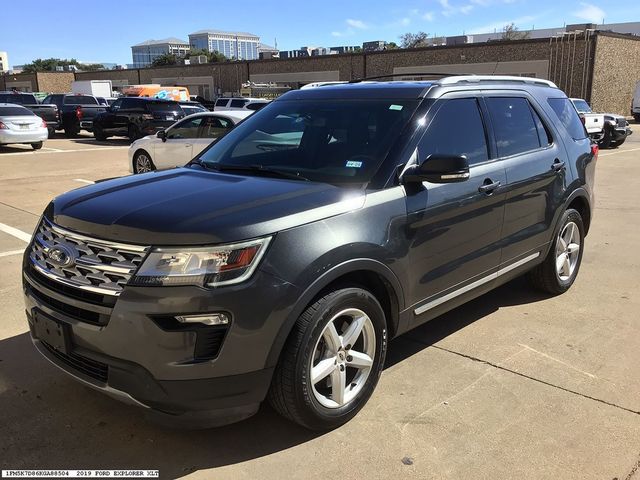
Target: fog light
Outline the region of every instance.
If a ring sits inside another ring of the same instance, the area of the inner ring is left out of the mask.
[[[230,323],[230,317],[228,314],[219,312],[220,313],[215,313],[195,315],[184,315],[175,317],[179,322],[184,323],[200,323],[206,325],[226,325]]]

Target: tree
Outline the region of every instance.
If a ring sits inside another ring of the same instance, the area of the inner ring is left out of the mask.
[[[39,58],[24,66],[23,71],[27,73],[45,72],[52,71],[57,71],[57,67],[66,67],[70,65],[77,67],[78,70],[89,71],[103,70],[104,66],[101,64],[83,64],[74,59],[63,59],[55,58],[41,59]]]
[[[178,65],[178,59],[175,54],[167,53],[155,58],[152,62],[152,66],[163,66]]]
[[[519,31],[518,27],[513,23],[512,23],[503,27],[502,31],[502,35],[501,40],[521,40],[529,38],[529,32],[523,32]]]
[[[397,49],[399,48],[397,44],[394,42],[388,42],[385,47],[386,50],[392,50]]]
[[[203,55],[206,56],[209,63],[213,63],[224,62],[229,60],[225,55],[219,52],[215,51],[210,52],[204,49],[193,49],[184,57],[187,58],[195,57]]]
[[[415,34],[411,33],[407,33],[400,35],[401,47],[404,48],[409,48],[426,47],[430,45],[429,36],[427,33],[421,31]]]

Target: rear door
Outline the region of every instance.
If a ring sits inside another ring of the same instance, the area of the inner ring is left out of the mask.
[[[166,141],[157,143],[154,150],[155,156],[153,159],[154,163],[158,169],[170,168],[184,165],[192,159],[192,152],[194,141],[198,140],[198,134],[204,119],[205,118],[201,116],[187,118],[183,120],[167,130],[166,135]]]
[[[533,98],[523,92],[515,93],[511,92],[503,95],[491,94],[484,97],[495,137],[498,155],[506,169],[506,205],[503,231],[504,243],[502,255],[502,264],[509,264],[528,258],[534,261],[551,238],[556,211],[563,204],[566,187],[566,178],[565,171],[568,166],[566,153],[559,139],[555,138],[546,116]]]
[[[209,115],[204,116],[198,133],[198,137],[193,140],[192,154],[192,158],[197,155],[209,145],[228,132],[234,127],[234,123],[227,117]]]
[[[473,93],[463,92],[438,100],[431,110],[437,109],[418,145],[415,161],[419,163],[431,154],[466,155],[470,166],[470,179],[459,183],[435,184],[425,182],[417,189],[407,187],[408,232],[410,236],[409,259],[411,266],[410,296],[417,322],[421,322],[420,315],[425,314],[445,302],[490,281],[500,262],[501,252],[501,233],[505,204],[504,186],[506,179],[504,165],[493,157],[493,145],[489,141],[479,101]]]

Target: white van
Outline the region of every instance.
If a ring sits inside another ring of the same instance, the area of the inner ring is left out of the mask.
[[[260,109],[270,102],[270,100],[261,98],[239,97],[220,97],[215,101],[214,111],[244,110],[256,111]]]
[[[631,106],[631,112],[636,122],[640,122],[640,80],[636,85],[636,86]]]

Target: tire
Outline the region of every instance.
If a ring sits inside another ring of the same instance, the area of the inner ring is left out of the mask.
[[[618,147],[625,143],[626,139],[626,137],[625,137],[618,140],[615,142],[615,146]]]
[[[599,147],[599,148],[606,149],[611,147],[612,141],[612,134],[610,128],[605,128],[603,139],[598,143]]]
[[[78,136],[80,132],[80,130],[79,125],[70,125],[64,128],[64,133],[67,138],[74,138]]]
[[[580,268],[584,247],[584,241],[585,235],[583,221],[579,212],[573,209],[568,209],[563,215],[548,254],[544,261],[528,273],[529,280],[536,289],[555,295],[561,294],[567,291],[573,284]],[[559,266],[560,255],[564,255],[566,262]],[[573,228],[573,236],[569,233]]]
[[[327,430],[335,428],[349,421],[365,405],[375,388],[383,368],[387,345],[387,331],[384,313],[377,299],[369,291],[353,287],[336,290],[318,299],[301,314],[293,328],[281,353],[268,395],[269,402],[279,414],[290,420],[312,430]],[[354,329],[351,339],[352,345],[347,345],[349,328],[360,323],[360,330]],[[312,366],[317,372],[317,381],[312,381]],[[333,385],[345,384],[345,388],[336,390]],[[336,334],[331,335],[330,323],[334,325]],[[363,362],[361,367],[356,367],[356,362]]]
[[[640,114],[633,114],[633,117],[636,123],[640,123]]]
[[[53,128],[48,128],[48,138],[53,138],[55,135],[56,130]]]
[[[104,133],[103,128],[97,125],[94,125],[93,134],[95,139],[99,141],[103,141],[107,139],[109,137]]]
[[[129,133],[127,135],[129,139],[132,142],[140,138],[140,133],[138,128],[133,124],[129,124],[127,132]]]
[[[31,146],[34,150],[38,150],[42,148],[43,147],[43,143],[41,140],[40,142],[32,143],[31,142]]]
[[[140,150],[134,154],[133,161],[132,165],[134,174],[147,173],[156,170],[155,166],[150,155],[144,150]]]

